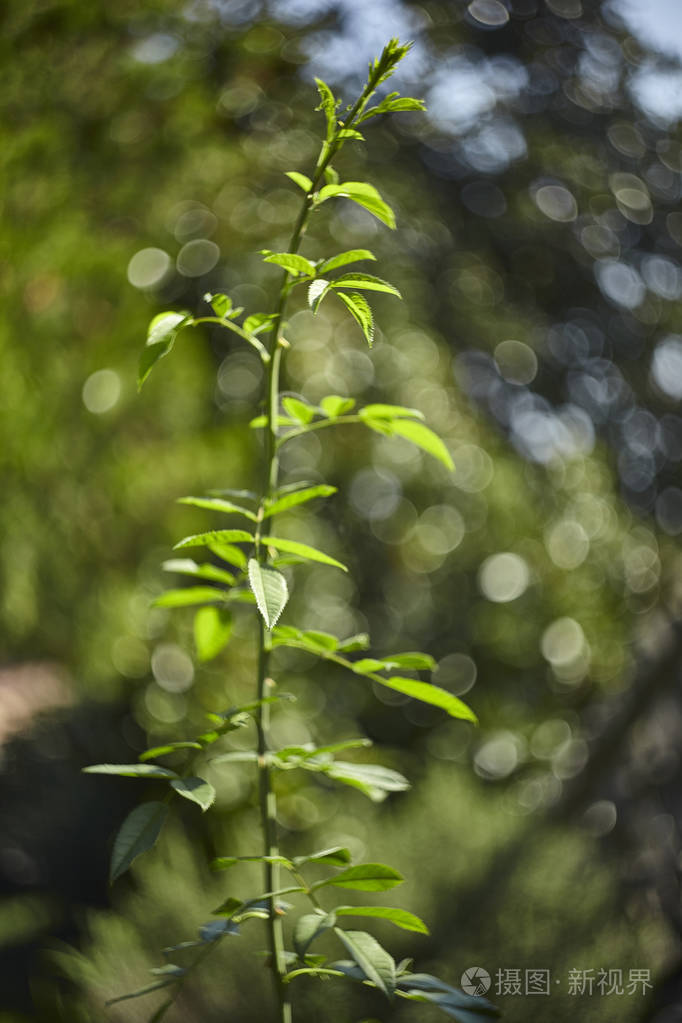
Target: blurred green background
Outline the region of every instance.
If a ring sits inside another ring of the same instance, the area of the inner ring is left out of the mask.
[[[163,946],[191,937],[226,894],[247,894],[254,874],[212,875],[205,865],[213,854],[251,853],[256,842],[252,771],[214,766],[219,813],[180,808],[171,834],[109,892],[105,880],[112,836],[127,811],[153,790],[138,782],[81,776],[80,767],[95,760],[131,760],[146,744],[203,728],[206,712],[250,697],[254,670],[253,620],[245,609],[224,658],[199,668],[193,658],[191,612],[149,608],[166,584],[160,565],[179,536],[208,527],[205,513],[173,503],[182,494],[258,484],[259,442],[246,423],[258,410],[262,383],[258,358],[220,334],[187,332],[137,396],[135,367],[149,318],[165,308],[203,310],[203,292],[224,290],[251,312],[271,307],[279,275],[257,252],[285,249],[300,195],[284,171],[310,172],[321,128],[314,74],[351,100],[372,57],[392,34],[416,42],[392,86],[425,99],[429,110],[370,121],[366,146],[346,147],[339,168],[345,178],[374,183],[398,213],[395,233],[349,202],[317,214],[302,252],[312,259],[358,245],[376,251],[378,272],[399,286],[406,301],[377,296],[378,341],[370,354],[356,326],[327,305],[318,316],[292,306],[285,389],[315,401],[328,392],[417,406],[446,441],[456,463],[455,476],[402,441],[341,429],[294,442],[282,462],[285,479],[325,479],[341,490],[320,512],[287,518],[288,534],[312,540],[351,564],[348,578],[319,567],[298,570],[287,622],[346,635],[367,628],[377,653],[425,648],[440,662],[433,681],[468,700],[481,720],[477,730],[292,655],[278,657],[278,676],[300,700],[274,719],[276,741],[299,742],[365,733],[378,760],[405,771],[414,788],[381,804],[285,775],[279,806],[285,846],[293,852],[341,842],[368,859],[387,859],[410,879],[396,897],[430,924],[430,938],[375,930],[396,951],[457,985],[466,967],[484,966],[492,976],[491,996],[509,1020],[676,1020],[682,1004],[680,869],[682,518],[681,147],[682,19],[675,0],[475,0],[471,3],[392,0],[213,0],[86,3],[81,0],[8,0],[2,15],[2,171],[0,251],[2,404],[0,539],[0,1021],[147,1021],[160,995],[104,1010],[104,999],[145,984]],[[269,988],[248,940],[223,944],[165,1018],[199,1021],[269,1019]],[[394,1006],[352,985],[301,981],[296,1019],[437,1020],[435,1008]],[[550,970],[552,996],[514,994],[512,971]],[[598,971],[622,970],[625,993],[600,994]],[[593,971],[594,993],[570,994],[571,970]],[[651,989],[626,992],[630,970],[650,970]]]

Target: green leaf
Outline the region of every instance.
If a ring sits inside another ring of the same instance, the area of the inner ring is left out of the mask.
[[[163,562],[161,567],[164,571],[177,573],[199,578],[207,579],[231,585],[235,582],[235,575],[210,563],[198,564],[193,559],[170,559]]]
[[[233,305],[232,299],[227,295],[220,293],[213,294],[209,292],[203,296],[205,301],[210,305],[218,317],[223,318],[227,317],[231,310]]]
[[[207,545],[209,550],[218,557],[242,570],[246,569],[248,560],[247,555],[239,548],[231,544],[211,542]]]
[[[340,300],[345,304],[349,311],[361,328],[369,347],[372,347],[374,340],[374,323],[371,308],[365,298],[358,293],[353,293],[349,295],[341,291],[334,292]]]
[[[365,182],[358,182],[351,181],[333,185],[328,185],[319,191],[318,202],[320,203],[334,197],[344,197],[352,200],[365,208],[390,228],[394,229],[396,225],[395,216],[391,208],[381,197],[377,189]]]
[[[237,529],[226,529],[197,534],[186,537],[174,545],[174,550],[195,546],[206,546],[214,544],[220,544],[240,542],[254,542],[254,536],[250,533],[246,531]]]
[[[312,281],[308,289],[308,305],[312,308],[314,313],[316,313],[322,300],[328,289],[330,282],[322,277]]]
[[[152,606],[174,608],[192,606],[214,602],[223,602],[225,592],[215,587],[198,586],[167,590],[152,601]]]
[[[344,866],[351,862],[351,855],[348,849],[339,846],[326,849],[307,855],[295,857],[293,862],[297,868],[308,863],[328,863],[337,866]]]
[[[336,418],[353,409],[356,403],[354,399],[335,395],[329,395],[320,400],[320,407],[322,411],[328,418],[332,419]]]
[[[410,786],[408,780],[398,772],[382,766],[373,764],[359,764],[340,761],[334,761],[324,769],[324,773],[331,778],[358,789],[374,802],[382,802],[388,792],[407,790]]]
[[[358,130],[351,128],[342,128],[338,133],[337,138],[345,140],[355,140],[364,141],[365,137]]]
[[[318,655],[323,651],[333,651],[337,649],[339,641],[336,637],[329,633],[313,630],[304,631],[292,626],[278,626],[273,630],[272,643],[273,648],[280,645],[292,645],[296,647],[303,647]]]
[[[282,400],[282,405],[288,416],[303,424],[309,423],[313,418],[316,412],[316,408],[294,397],[284,397]]]
[[[365,675],[384,670],[384,662],[377,658],[364,658],[352,663],[352,669],[355,673]]]
[[[267,417],[264,413],[252,419],[249,423],[249,427],[253,429],[264,428],[267,424]],[[282,426],[289,427],[297,425],[297,421],[284,416],[278,416],[276,420],[276,426]]]
[[[365,932],[345,931],[335,926],[334,931],[346,948],[349,953],[368,979],[374,983],[388,998],[392,997],[396,987],[395,962],[390,955],[373,936]]]
[[[105,774],[126,777],[139,777],[165,779],[176,779],[178,776],[176,772],[160,766],[142,763],[134,764],[113,764],[103,763],[82,768],[83,773]]]
[[[243,515],[253,521],[257,521],[257,516],[249,509],[230,501],[220,498],[211,498],[187,496],[178,499],[178,503],[195,506],[204,509],[227,513],[235,513]]]
[[[274,548],[279,551],[294,554],[304,559],[318,562],[339,568],[344,571],[348,571],[347,567],[337,560],[313,547],[296,541],[270,536],[265,536],[260,539],[263,543]]]
[[[167,804],[155,801],[141,804],[132,811],[125,819],[118,832],[114,843],[110,868],[110,883],[112,883],[128,869],[136,857],[152,848],[157,840],[168,812]]]
[[[311,261],[296,253],[269,253],[264,258],[264,262],[276,264],[286,270],[288,273],[297,275],[302,274],[314,276],[316,271],[315,265]]]
[[[285,578],[276,570],[260,565],[256,559],[250,559],[248,565],[249,581],[259,610],[268,629],[272,629],[276,623],[288,600],[288,590]]]
[[[372,741],[368,738],[367,737],[344,740],[338,742],[317,747],[312,751],[310,755],[316,755],[330,753],[334,753],[348,749],[355,748],[367,748],[373,745]]]
[[[252,335],[269,331],[274,327],[275,314],[255,313],[244,319],[243,327],[246,332]]]
[[[417,99],[410,97],[402,97],[396,98],[386,97],[381,103],[366,110],[364,114],[360,117],[358,123],[362,123],[368,119],[379,114],[404,111],[415,110],[426,111],[426,106],[423,100]],[[396,96],[399,94],[395,93],[390,96]]]
[[[292,862],[284,856],[278,855],[253,855],[255,856],[223,857],[218,857],[211,861],[210,866],[212,870],[222,870],[230,868],[240,862],[262,862],[281,865],[290,868],[293,866]]]
[[[288,177],[305,192],[308,193],[312,190],[312,180],[304,174],[294,171],[289,172],[285,172],[286,176]]]
[[[278,514],[289,509],[319,497],[327,497],[332,495],[337,492],[337,488],[333,486],[324,484],[320,484],[287,494],[267,506],[262,517],[267,518]]]
[[[354,262],[369,260],[376,261],[376,257],[370,250],[364,249],[355,249],[345,251],[334,256],[322,263],[318,270],[320,274]]]
[[[450,453],[441,439],[427,427],[420,423],[402,420],[397,420],[392,423],[393,433],[410,441],[440,461],[450,470],[454,470],[454,465]]]
[[[195,645],[199,661],[203,663],[211,660],[221,652],[229,641],[233,626],[232,617],[229,611],[210,606],[202,608],[195,614],[193,628]]]
[[[321,100],[320,105],[315,109],[322,110],[325,116],[327,128],[326,138],[328,143],[331,140],[336,130],[337,119],[336,116],[336,110],[338,102],[335,98],[329,86],[321,79],[316,77],[315,80]]]
[[[426,670],[433,671],[436,667],[436,663],[433,657],[427,654],[419,652],[404,652],[406,653],[388,655],[382,658],[384,665],[390,670],[397,667],[409,670]]]
[[[408,407],[379,403],[374,403],[361,408],[358,413],[362,419],[385,419],[390,421],[403,418],[415,418],[420,420],[424,419],[424,415],[420,410]]]
[[[377,432],[392,436],[398,436],[410,441],[443,463],[450,471],[454,470],[454,465],[449,452],[442,440],[424,424],[404,419],[386,420],[379,420],[368,417],[364,420],[366,425]]]
[[[202,778],[190,776],[173,780],[170,784],[173,789],[185,798],[198,804],[205,813],[213,803],[216,796],[216,792],[213,786]]]
[[[324,173],[325,181],[329,184],[338,184],[339,180],[339,176],[336,170],[332,166],[328,164],[325,168]]]
[[[165,342],[171,337],[175,337],[181,325],[192,318],[190,313],[186,312],[169,311],[160,313],[153,318],[149,324],[146,341],[146,345],[153,346]]]
[[[351,195],[350,199],[367,210],[391,229],[396,229],[396,221],[394,212],[390,206],[383,200],[369,196],[357,195]]]
[[[195,741],[179,741],[149,748],[140,754],[138,759],[142,762],[162,756],[179,750],[192,749],[200,750],[202,747],[200,743]]]
[[[145,346],[140,357],[138,373],[138,389],[140,389],[157,361],[170,352],[180,330],[192,322],[191,314],[184,312],[163,312],[154,317],[150,323]]]
[[[360,633],[354,635],[339,643],[338,650],[344,652],[351,652],[368,649],[370,643],[369,635],[366,633]]]
[[[366,891],[384,891],[402,883],[404,879],[396,870],[384,864],[378,863],[367,863],[351,867],[332,877],[316,883],[312,888],[331,886]]]
[[[318,913],[302,915],[296,922],[293,935],[293,943],[299,957],[302,961],[308,949],[318,935],[333,927],[336,921],[334,911],[323,915]]]
[[[388,282],[373,275],[361,273],[347,273],[335,279],[331,282],[332,289],[343,288],[356,288],[362,290],[368,290],[388,293],[402,299],[401,294],[397,288]]]
[[[232,917],[243,905],[243,901],[233,897],[228,897],[216,910],[212,911],[214,915],[219,915],[228,918]]]
[[[397,908],[377,906],[343,906],[334,908],[337,915],[355,915],[385,919],[404,929],[420,933],[429,934],[428,928],[420,918],[405,910]]]
[[[387,679],[377,677],[376,681],[395,691],[400,692],[410,697],[444,710],[452,717],[471,721],[477,723],[476,715],[465,703],[445,690],[435,685],[408,678],[392,677]]]

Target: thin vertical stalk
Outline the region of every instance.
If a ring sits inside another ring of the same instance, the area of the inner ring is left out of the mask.
[[[279,378],[283,351],[289,346],[281,333],[290,291],[290,273],[283,271],[268,354],[265,405],[266,419],[261,514],[267,500],[271,499],[278,487],[277,424],[279,409]],[[256,719],[258,741],[259,803],[264,855],[271,860],[264,863],[264,890],[271,892],[279,889],[279,866],[270,859],[278,855],[277,806],[268,757],[269,750],[268,735],[270,712],[269,704],[260,704]],[[381,78],[382,67],[375,67],[361,95],[331,138],[322,143],[310,188],[306,194],[293,229],[287,252],[298,253],[314,204],[315,193],[331,161],[343,143],[342,131],[351,127],[363,110]],[[275,899],[271,896],[268,923],[268,937],[272,970],[277,996],[279,1023],[292,1023],[292,1008],[288,993],[288,986],[283,979],[286,972],[282,920],[276,909]],[[269,653],[266,643],[266,627],[259,615],[257,700],[266,699],[275,683],[269,678]],[[262,563],[268,555],[260,546],[260,520],[256,535],[257,556]]]

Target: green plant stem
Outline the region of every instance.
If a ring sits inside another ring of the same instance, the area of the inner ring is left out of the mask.
[[[264,468],[261,507],[272,498],[277,488],[279,467],[278,461],[277,426],[279,407],[279,378],[283,351],[288,345],[281,332],[290,291],[290,274],[285,270],[281,281],[268,357],[263,359],[267,366]],[[264,856],[278,856],[277,807],[268,755],[269,704],[261,704],[256,717],[259,775],[259,803]],[[288,253],[298,253],[315,203],[315,192],[328,166],[342,144],[341,132],[352,125],[364,108],[376,86],[378,75],[371,75],[365,89],[331,139],[324,142],[319,154],[310,189],[305,196],[289,242]],[[276,910],[275,900],[271,897],[268,924],[269,946],[281,1023],[292,1023],[292,1008],[284,978],[286,974],[282,921]],[[266,648],[266,629],[259,616],[258,651],[258,699],[262,700],[269,695],[269,652]],[[264,882],[268,893],[277,890],[279,883],[279,864],[266,861],[264,865]],[[260,524],[257,539],[257,557],[263,562],[267,555],[258,544]]]

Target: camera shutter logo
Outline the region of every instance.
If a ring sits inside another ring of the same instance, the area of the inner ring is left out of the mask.
[[[461,988],[467,994],[474,996],[482,996],[488,991],[491,985],[491,979],[490,975],[484,968],[478,967],[470,967],[463,972],[461,979]]]

